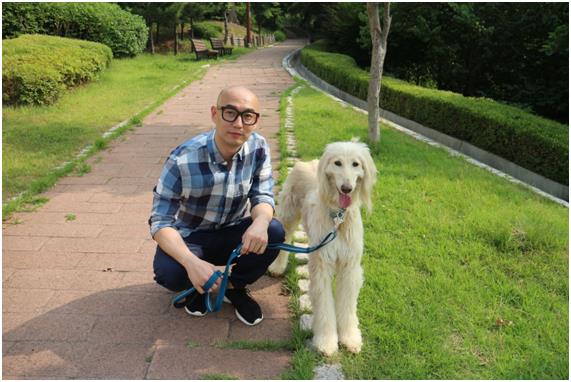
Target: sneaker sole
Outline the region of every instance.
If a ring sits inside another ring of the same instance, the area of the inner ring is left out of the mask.
[[[203,312],[197,311],[193,312],[188,309],[189,308],[185,306],[184,309],[189,315],[197,317],[202,317],[206,315],[207,313],[208,312],[201,313]]]
[[[264,317],[263,316],[257,319],[252,323],[249,322],[242,317],[237,310],[238,309],[235,309],[235,313],[237,317],[240,321],[246,325],[250,326],[254,326],[258,324],[262,321]],[[231,303],[231,301],[225,296],[223,301],[226,303],[232,304]]]

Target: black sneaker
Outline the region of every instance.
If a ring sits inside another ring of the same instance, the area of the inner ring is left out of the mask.
[[[186,299],[184,308],[186,312],[190,315],[200,317],[207,315],[207,310],[204,298],[204,295],[202,295],[196,291],[187,296]]]
[[[260,307],[256,301],[251,297],[250,292],[247,288],[242,288],[226,289],[224,301],[232,304],[235,308],[235,313],[239,320],[245,324],[251,326],[259,324],[263,319],[263,315]]]

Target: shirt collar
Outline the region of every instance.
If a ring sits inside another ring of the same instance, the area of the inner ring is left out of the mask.
[[[222,155],[219,151],[216,145],[214,138],[217,129],[213,129],[207,136],[207,147],[208,151],[211,161],[215,164],[220,164],[226,161],[225,160]],[[239,151],[233,156],[241,161],[245,154],[245,147],[248,142],[247,140],[241,147]],[[252,137],[250,135],[250,140]]]

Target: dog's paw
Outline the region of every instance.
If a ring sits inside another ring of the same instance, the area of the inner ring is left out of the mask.
[[[279,277],[283,275],[287,267],[287,259],[288,261],[287,255],[285,258],[280,255],[268,268],[268,273],[273,277]]]
[[[274,264],[271,264],[269,268],[268,266],[268,274],[273,277],[281,277],[285,271],[285,267],[281,267],[278,265],[274,266]]]
[[[361,334],[359,330],[358,330],[350,335],[340,335],[339,341],[347,350],[353,353],[360,353],[362,346],[362,338]]]
[[[326,356],[330,356],[334,354],[338,349],[337,338],[323,337],[318,337],[314,336],[312,342],[312,343],[316,350]]]

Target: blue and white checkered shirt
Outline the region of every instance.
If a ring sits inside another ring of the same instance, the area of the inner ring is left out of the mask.
[[[261,135],[253,133],[234,156],[230,168],[218,150],[214,140],[215,129],[192,138],[172,151],[166,162],[159,180],[154,190],[153,206],[149,223],[152,237],[161,228],[172,227],[178,230],[182,237],[187,237],[192,231],[216,229],[236,224],[245,216],[248,198],[252,208],[260,203],[267,203],[274,207],[272,173],[269,146]]]

